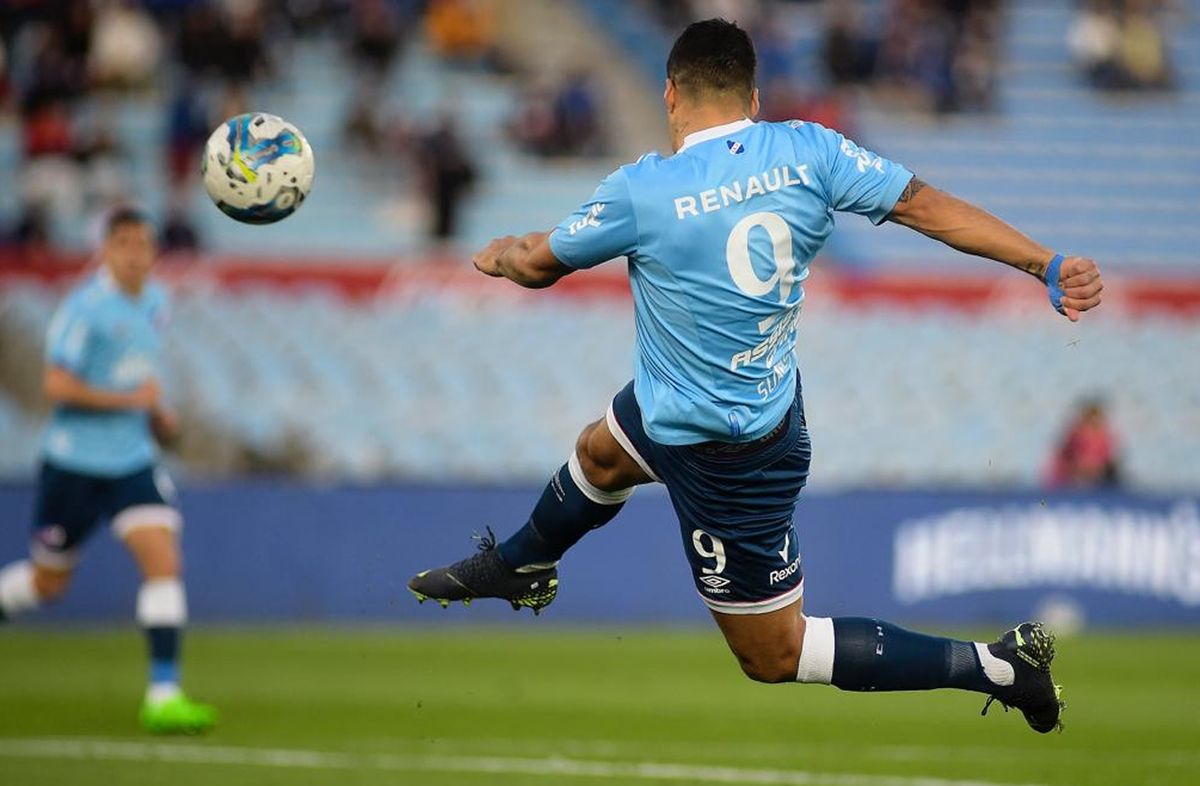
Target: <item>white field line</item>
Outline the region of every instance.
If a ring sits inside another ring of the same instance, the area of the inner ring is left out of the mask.
[[[899,762],[939,762],[954,761],[964,763],[1007,762],[1016,758],[1087,762],[1155,763],[1161,766],[1200,766],[1200,750],[1170,749],[1131,751],[1106,751],[1089,748],[1035,747],[1030,748],[965,745],[822,743],[799,741],[795,743],[743,742],[719,743],[677,740],[630,740],[547,738],[543,739],[490,737],[465,739],[440,739],[437,743],[439,749],[455,753],[461,750],[477,753],[503,752],[507,754],[534,755],[552,752],[554,756],[637,758],[651,751],[656,755],[689,759],[722,757],[742,760],[755,758],[776,759],[852,754],[860,759]],[[369,740],[372,746],[396,745],[395,739],[380,738]]]
[[[290,769],[349,771],[433,772],[475,774],[502,774],[591,778],[614,780],[663,780],[696,783],[738,784],[768,784],[776,786],[1001,786],[994,782],[930,777],[818,772],[650,762],[595,761],[566,758],[528,758],[489,756],[359,754],[305,750],[65,738],[18,739],[0,739],[0,757],[60,760],[154,762],[181,764],[255,766]]]

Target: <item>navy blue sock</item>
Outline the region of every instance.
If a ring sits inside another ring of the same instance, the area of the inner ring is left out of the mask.
[[[894,691],[956,688],[987,693],[995,688],[995,684],[986,676],[973,643],[917,633],[878,619],[845,617],[833,618],[834,652],[832,684],[843,690],[862,691]]]
[[[179,683],[179,656],[182,633],[179,627],[156,627],[145,627],[150,655],[150,684]]]
[[[607,523],[619,512],[632,489],[610,492],[603,491],[591,485],[583,474],[576,457],[572,455],[571,460],[558,469],[550,480],[525,525],[499,545],[500,556],[512,569],[530,565],[554,563],[589,531]]]

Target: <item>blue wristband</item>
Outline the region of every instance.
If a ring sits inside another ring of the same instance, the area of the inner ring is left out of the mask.
[[[1059,283],[1061,266],[1065,257],[1061,254],[1056,254],[1050,262],[1046,269],[1045,278],[1049,299],[1053,308],[1061,314],[1066,314],[1061,301],[1065,293]]]

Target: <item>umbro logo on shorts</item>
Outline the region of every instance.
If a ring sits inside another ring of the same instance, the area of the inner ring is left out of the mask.
[[[700,578],[700,581],[715,590],[721,588],[731,583],[730,579],[715,575],[708,575]]]

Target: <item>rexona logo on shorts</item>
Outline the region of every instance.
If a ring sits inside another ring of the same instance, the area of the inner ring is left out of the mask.
[[[799,554],[796,557],[787,567],[780,570],[771,571],[769,575],[769,581],[771,585],[775,584],[794,575],[800,569],[801,558]]]

